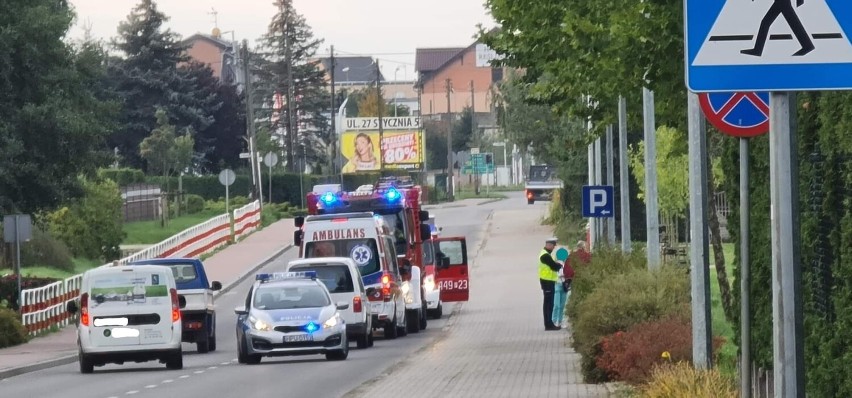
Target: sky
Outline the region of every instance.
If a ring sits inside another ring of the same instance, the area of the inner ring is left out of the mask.
[[[496,25],[483,4],[485,0],[293,0],[296,10],[305,17],[315,36],[325,40],[318,52],[320,56],[328,54],[330,45],[334,45],[336,55],[370,55],[378,58],[385,78],[389,80],[415,80],[414,64],[416,48],[433,47],[464,47],[473,43],[478,24],[482,24],[487,28]],[[214,26],[213,9],[224,39],[234,38],[239,41],[247,38],[251,46],[265,33],[276,10],[271,0],[158,0],[158,8],[170,18],[166,26],[184,37],[197,33],[210,33]],[[123,21],[139,0],[70,0],[78,16],[68,35],[70,39],[83,38],[84,26],[89,26],[92,36],[108,40],[116,35],[119,22]]]

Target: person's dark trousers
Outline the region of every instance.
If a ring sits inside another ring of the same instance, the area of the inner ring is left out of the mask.
[[[543,311],[544,325],[546,330],[556,328],[552,321],[552,316],[554,303],[555,285],[555,281],[551,281],[540,279],[541,288],[543,292]]]

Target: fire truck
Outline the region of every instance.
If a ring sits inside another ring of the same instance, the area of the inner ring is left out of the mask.
[[[421,275],[424,268],[424,242],[431,240],[431,228],[425,222],[429,220],[429,212],[421,209],[421,188],[405,177],[386,177],[381,179],[374,185],[361,186],[356,191],[346,192],[339,189],[307,193],[307,201],[308,215],[339,214],[365,212],[372,212],[376,217],[380,217],[388,227],[398,259],[398,263],[403,275],[403,279],[416,291],[406,297],[406,316],[409,325],[418,325],[418,331],[424,329],[427,323],[427,308]],[[412,267],[417,267],[416,271],[412,272]],[[297,236],[296,241],[302,241]]]

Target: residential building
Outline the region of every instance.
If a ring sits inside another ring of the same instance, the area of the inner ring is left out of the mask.
[[[183,43],[188,47],[186,53],[192,60],[203,63],[209,66],[213,71],[214,76],[224,83],[229,84],[242,84],[244,79],[241,66],[239,62],[239,52],[235,42],[223,40],[221,36],[221,32],[218,28],[214,28],[211,35],[200,33],[188,37]]]
[[[386,102],[407,106],[415,116],[419,114],[419,108],[418,93],[415,87],[415,81],[387,81],[381,72],[377,72],[375,60],[371,57],[357,56],[337,56],[334,58],[335,66],[334,81],[336,90],[346,89],[351,92],[367,88],[375,89],[377,74],[381,80],[382,95]],[[329,72],[331,61],[330,57],[320,58],[319,67],[326,72],[326,79],[329,84],[328,89],[330,89],[331,76]]]
[[[448,112],[447,101],[447,80],[451,85],[449,113],[457,114],[473,104],[478,118],[492,116],[492,91],[494,84],[503,79],[503,68],[492,68],[488,61],[493,58],[493,53],[483,44],[476,42],[467,47],[439,48],[422,48],[416,50],[416,63],[415,68],[418,74],[417,88],[422,92],[420,99],[423,117],[438,118]]]

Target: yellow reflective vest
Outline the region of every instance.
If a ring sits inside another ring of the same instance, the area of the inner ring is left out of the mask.
[[[548,265],[544,263],[539,260],[539,278],[543,280],[552,281],[556,282],[558,278],[557,271],[553,271]],[[540,252],[539,259],[543,254],[551,255],[544,249]]]

